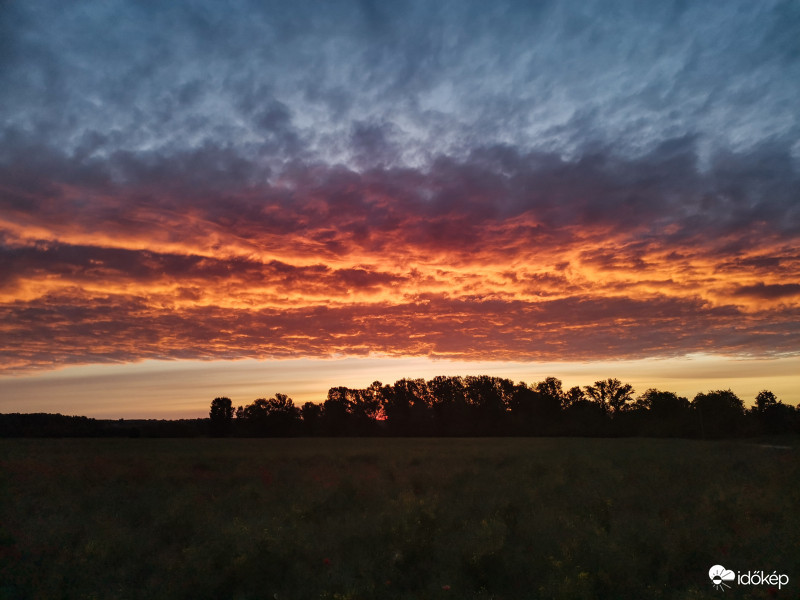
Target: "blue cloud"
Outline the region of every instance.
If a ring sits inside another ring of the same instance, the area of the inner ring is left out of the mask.
[[[525,152],[539,149],[575,160],[600,145],[626,156],[646,155],[666,139],[695,135],[701,155],[708,157],[721,150],[744,151],[770,140],[798,140],[800,127],[794,101],[800,94],[800,47],[794,34],[800,27],[800,12],[792,2],[668,2],[644,5],[634,1],[515,3],[343,2],[198,3],[56,2],[33,0],[5,5],[0,20],[3,42],[0,84],[4,127],[21,129],[55,147],[85,152],[88,138],[97,157],[117,152],[185,152],[212,142],[273,168],[299,159],[364,166],[365,127],[373,127],[369,144],[388,140],[376,131],[391,132],[392,144],[377,151],[394,165],[421,166],[444,154],[462,159],[477,145],[504,144]]]

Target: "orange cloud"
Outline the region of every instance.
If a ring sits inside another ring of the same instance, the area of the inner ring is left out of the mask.
[[[798,352],[800,247],[792,204],[783,195],[727,195],[713,177],[654,155],[641,160],[567,163],[545,155],[513,156],[488,152],[463,162],[440,160],[424,171],[404,169],[357,172],[335,167],[294,165],[272,182],[242,187],[230,181],[209,189],[194,184],[182,170],[164,163],[158,181],[149,181],[127,162],[128,174],[119,182],[103,171],[33,185],[35,173],[0,171],[0,185],[6,192],[0,208],[0,319],[5,369],[15,371],[86,362],[120,362],[154,358],[231,358],[384,354],[435,356],[474,360],[585,360],[709,353],[763,355]],[[744,188],[755,186],[746,171],[738,183]]]

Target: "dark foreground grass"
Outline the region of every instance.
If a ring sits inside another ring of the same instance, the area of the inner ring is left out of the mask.
[[[797,449],[769,448],[754,443],[635,439],[452,439],[92,440],[0,440],[0,598],[193,598],[362,599],[385,598],[798,598],[800,573],[800,466]],[[779,591],[768,586],[736,586],[722,593],[713,589],[707,571],[715,563],[738,571],[756,570],[789,574],[790,584]]]

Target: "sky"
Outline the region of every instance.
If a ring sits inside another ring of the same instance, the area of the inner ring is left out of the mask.
[[[489,374],[533,382],[552,375],[578,386],[609,376],[685,394],[730,387],[749,405],[759,389],[772,389],[785,403],[800,403],[800,4],[794,1],[598,1],[508,2],[232,1],[162,2],[6,0],[0,3],[0,412],[55,412],[109,417],[204,416],[213,397],[226,394],[239,405],[282,391],[299,402],[324,400],[328,387],[438,375]]]

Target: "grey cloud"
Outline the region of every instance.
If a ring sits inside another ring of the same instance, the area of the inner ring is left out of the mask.
[[[734,294],[738,296],[745,296],[762,299],[771,300],[796,296],[800,296],[800,284],[765,284],[762,282],[757,284],[748,286],[742,286],[736,289]]]
[[[85,131],[122,134],[106,140],[105,152],[161,149],[185,153],[208,136],[252,158],[259,153],[259,140],[284,162],[301,155],[304,160],[351,160],[364,166],[357,135],[350,150],[339,146],[364,121],[393,127],[400,159],[410,165],[446,152],[462,159],[477,145],[503,144],[576,158],[587,153],[587,143],[613,144],[616,155],[636,156],[654,150],[663,139],[698,135],[716,151],[729,146],[739,152],[772,138],[797,140],[798,118],[792,102],[800,90],[800,59],[793,36],[799,16],[791,3],[662,3],[647,6],[626,0],[574,6],[564,2],[439,5],[435,3],[305,2],[238,3],[224,8],[212,1],[189,4],[102,2],[57,3],[35,0],[3,9],[4,68],[0,80],[7,121],[60,148],[75,148]]]
[[[538,225],[524,225],[524,245],[568,243],[571,228],[603,226],[625,238],[679,248],[717,247],[721,263],[771,244],[796,242],[800,224],[796,194],[800,181],[786,145],[768,144],[745,153],[726,153],[711,161],[710,170],[700,171],[694,138],[667,141],[639,159],[625,159],[604,148],[570,162],[553,153],[527,152],[508,146],[477,147],[464,161],[441,156],[426,169],[375,166],[361,172],[317,163],[294,162],[277,170],[238,152],[236,148],[207,142],[188,152],[115,152],[105,161],[88,153],[62,154],[21,134],[7,131],[0,163],[1,206],[12,220],[23,215],[54,226],[70,222],[87,230],[119,231],[138,226],[144,234],[159,223],[139,220],[140,210],[167,211],[179,215],[186,207],[232,235],[257,242],[264,234],[286,235],[303,230],[334,254],[345,252],[354,244],[373,251],[400,242],[457,250],[480,240],[492,247],[492,223],[500,224],[529,213]],[[391,129],[370,125],[354,132],[365,159],[373,163],[392,160]],[[283,183],[272,186],[271,177]]]
[[[355,121],[350,138],[350,145],[352,149],[355,164],[361,168],[380,168],[393,165],[399,159],[399,153],[393,139],[397,135],[396,128],[389,123],[370,123]]]
[[[199,288],[192,292],[190,286],[212,287],[222,285],[248,286],[266,284],[278,290],[299,290],[305,293],[329,294],[342,293],[350,289],[368,291],[402,282],[405,277],[365,267],[336,269],[323,265],[297,266],[275,260],[263,262],[241,258],[220,259],[194,255],[160,253],[143,250],[130,250],[83,245],[41,243],[26,246],[0,245],[0,286],[8,288],[20,280],[31,279],[35,280],[48,279],[60,281],[62,285],[79,285],[102,282],[107,285],[133,283],[146,284],[181,282],[190,293],[197,295]]]

